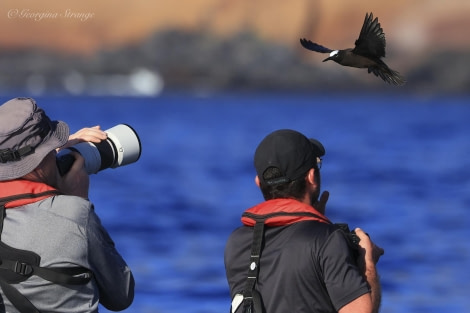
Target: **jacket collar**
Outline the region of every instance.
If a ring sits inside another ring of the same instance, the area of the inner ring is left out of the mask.
[[[51,196],[59,194],[59,191],[52,187],[48,185],[43,183],[20,179],[16,180],[0,181],[0,204],[4,204],[6,208],[12,208],[36,202],[42,200]]]

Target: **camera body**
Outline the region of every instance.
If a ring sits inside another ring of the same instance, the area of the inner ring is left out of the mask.
[[[140,158],[141,152],[141,143],[137,134],[133,128],[126,124],[119,124],[109,129],[105,130],[107,134],[107,139],[99,143],[83,142],[63,150],[58,153],[56,160],[57,165],[60,175],[65,175],[70,169],[75,159],[70,153],[72,150],[78,152],[85,160],[85,169],[88,174],[94,174],[102,170],[109,168],[115,168],[136,162]]]
[[[344,223],[336,223],[335,225],[343,231],[348,239],[348,243],[350,247],[356,256],[358,255],[359,251],[359,243],[360,239],[356,234],[354,230],[350,231],[348,224]]]

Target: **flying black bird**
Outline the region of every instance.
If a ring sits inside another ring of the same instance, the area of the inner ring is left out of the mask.
[[[300,39],[300,43],[304,48],[321,53],[330,53],[329,57],[323,60],[323,62],[330,60],[334,61],[341,65],[359,68],[368,68],[368,73],[372,73],[381,78],[388,83],[396,85],[403,85],[405,82],[404,78],[397,72],[389,68],[380,58],[385,57],[385,35],[376,16],[374,20],[372,13],[366,14],[364,22],[358,38],[355,42],[355,48],[350,48],[342,50],[333,50],[312,42],[310,40]]]

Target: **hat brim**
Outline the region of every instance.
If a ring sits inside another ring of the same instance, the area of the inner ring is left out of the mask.
[[[20,160],[12,162],[0,163],[0,181],[16,179],[26,175],[34,170],[50,152],[64,145],[68,141],[69,135],[69,128],[67,124],[61,121],[51,121],[51,131],[48,137],[34,149],[34,153],[25,156]]]

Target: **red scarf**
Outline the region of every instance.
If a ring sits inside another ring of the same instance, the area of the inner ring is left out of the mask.
[[[332,222],[321,213],[311,206],[294,199],[272,199],[259,204],[245,211],[241,219],[243,224],[247,226],[254,226],[256,222],[256,218],[265,218],[264,225],[271,226],[283,226],[299,222],[301,221],[312,220],[330,224]]]
[[[0,199],[1,203],[5,203],[5,208],[12,208],[36,202],[42,200],[51,196],[59,193],[56,189],[50,186],[43,183],[24,180],[18,179],[20,180],[0,181]]]

